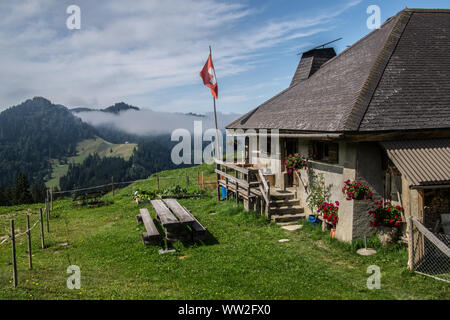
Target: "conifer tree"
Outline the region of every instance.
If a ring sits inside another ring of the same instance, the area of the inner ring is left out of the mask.
[[[33,199],[29,189],[29,185],[28,180],[25,175],[21,172],[18,173],[13,189],[13,200],[14,204],[28,204],[33,202]]]

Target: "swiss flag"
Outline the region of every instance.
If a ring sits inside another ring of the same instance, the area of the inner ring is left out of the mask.
[[[201,72],[200,73],[201,78],[203,79],[204,85],[210,88],[212,94],[217,100],[218,96],[218,87],[215,74],[214,66],[212,60],[211,54],[210,54]]]

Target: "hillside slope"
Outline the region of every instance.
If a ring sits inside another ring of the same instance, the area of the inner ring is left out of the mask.
[[[93,138],[84,140],[78,143],[76,149],[76,155],[72,156],[63,161],[56,159],[52,159],[52,169],[51,178],[46,183],[46,187],[59,187],[59,179],[63,176],[67,174],[69,167],[69,163],[81,164],[90,154],[97,154],[101,157],[120,157],[128,161],[132,155],[135,148],[137,148],[137,144],[133,143],[117,144],[113,144],[97,136]]]
[[[24,172],[31,182],[41,182],[46,180],[52,170],[50,159],[59,159],[76,155],[76,145],[82,141],[94,137],[97,133],[93,127],[83,122],[63,106],[53,104],[45,98],[36,97],[16,106],[12,107],[0,113],[0,187],[8,185],[12,183],[19,171]]]

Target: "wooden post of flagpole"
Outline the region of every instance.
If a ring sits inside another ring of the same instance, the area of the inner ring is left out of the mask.
[[[219,134],[217,121],[216,106],[216,100],[214,96],[213,95],[214,113],[215,122],[216,136],[216,157],[218,161],[219,159],[219,154],[220,156],[219,147]],[[214,75],[214,77],[217,84],[217,78],[215,72],[215,68],[213,69]],[[209,46],[211,59],[212,59],[212,51],[211,46]]]

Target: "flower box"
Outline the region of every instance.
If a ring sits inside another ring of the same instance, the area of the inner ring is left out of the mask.
[[[347,179],[344,183],[344,188],[343,186],[342,191],[346,196],[346,200],[355,200],[372,199],[373,195],[373,194],[368,186],[358,181],[352,180],[354,181],[348,180]]]
[[[289,155],[284,161],[284,166],[286,167],[288,174],[292,173],[297,170],[304,168],[305,169],[307,168],[308,160],[300,154],[298,153],[297,153],[293,155]]]
[[[339,219],[338,217],[339,203],[338,201],[333,202],[335,203],[331,203],[325,202],[320,205],[317,211],[317,212],[322,214],[323,220],[325,222],[331,224],[334,228],[337,224]]]

